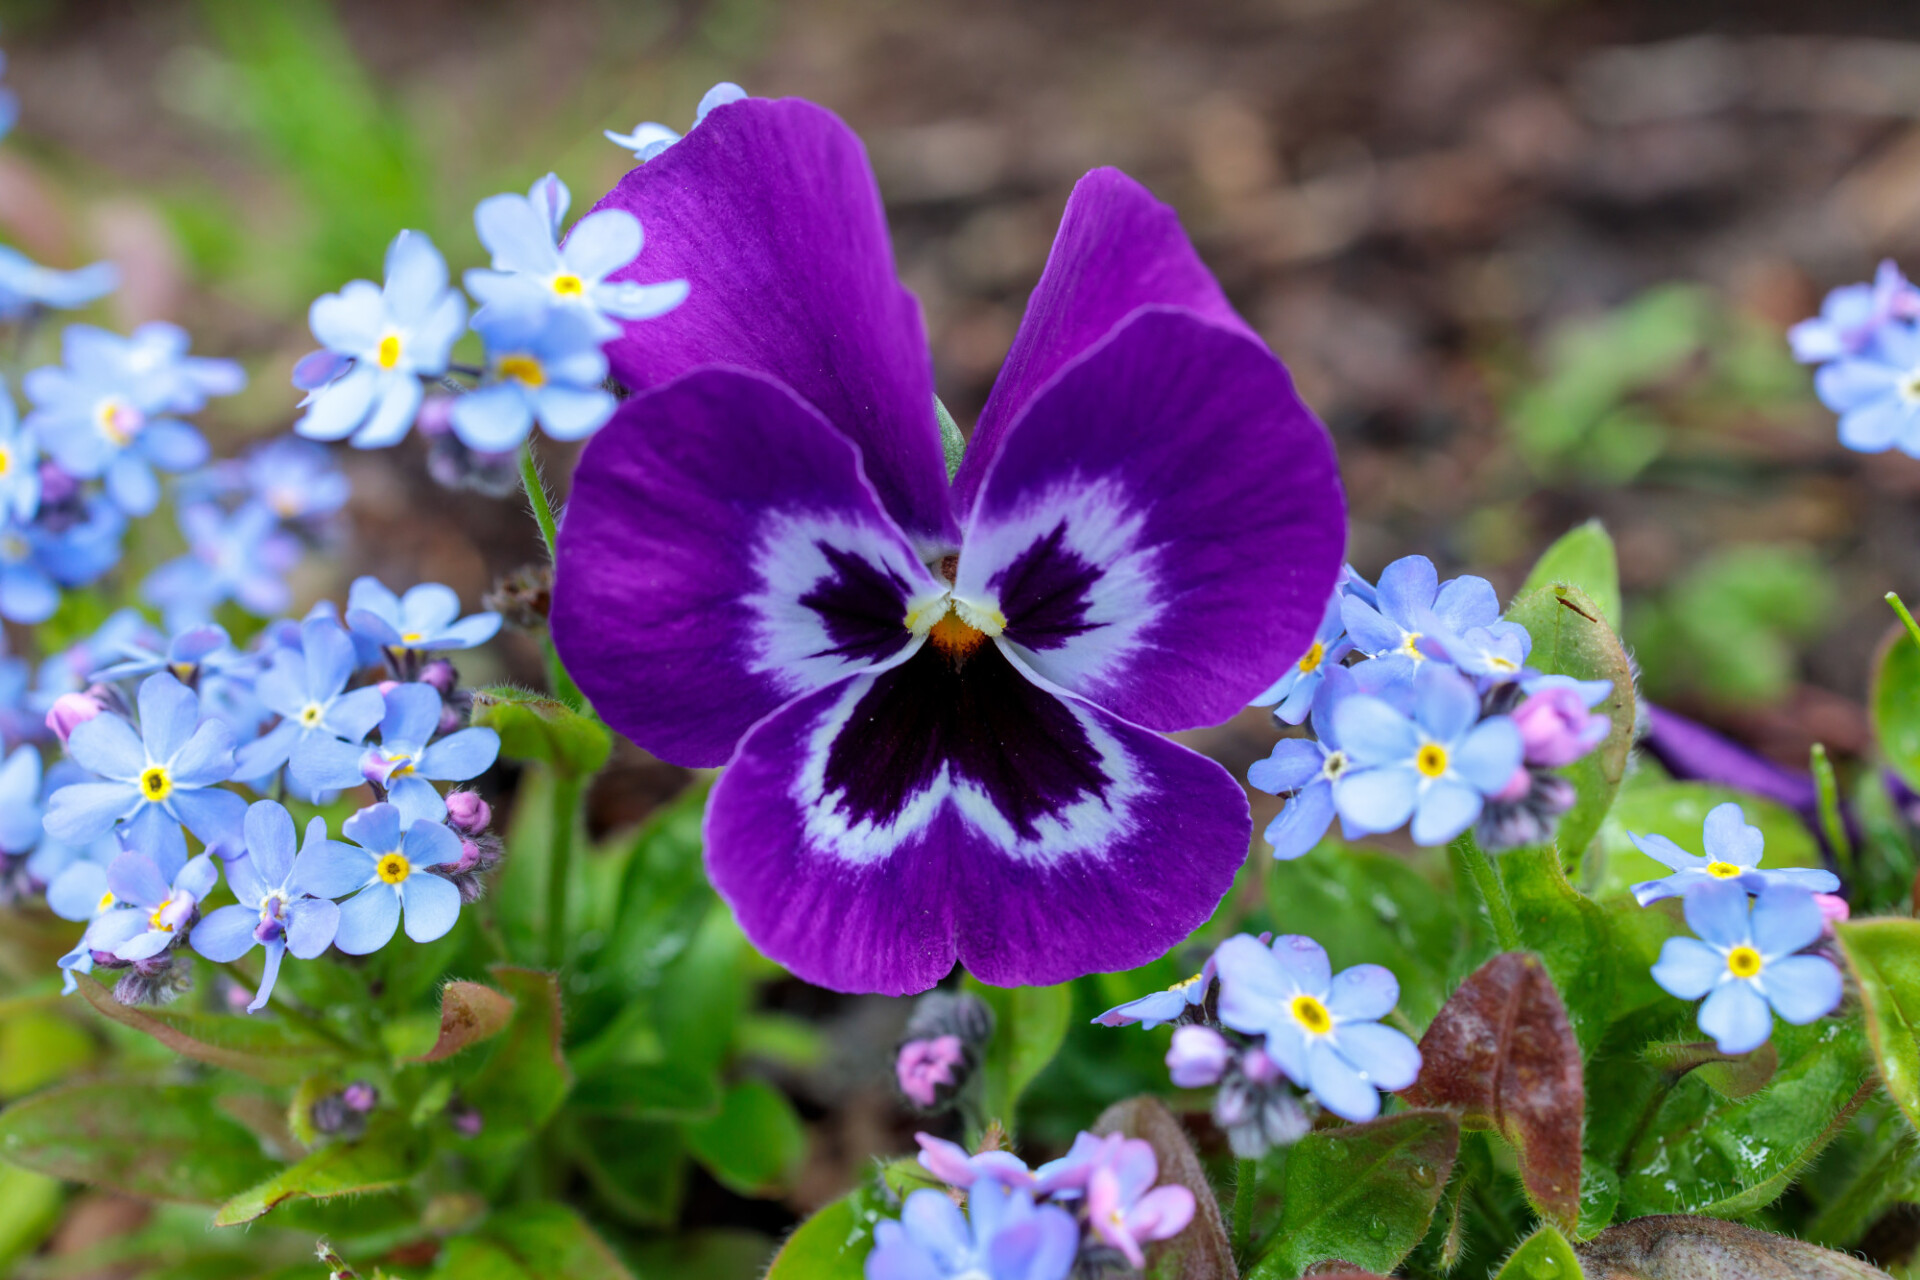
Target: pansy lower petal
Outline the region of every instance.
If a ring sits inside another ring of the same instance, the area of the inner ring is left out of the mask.
[[[924,990],[946,975],[956,958],[991,985],[1046,985],[1099,969],[1128,968],[1163,954],[1209,915],[1244,859],[1250,825],[1244,795],[1218,765],[1095,708],[1032,684],[991,644],[956,669],[932,646],[889,671],[859,676],[786,705],[754,728],[714,791],[706,821],[710,877],[758,948],[810,981],[833,988],[900,994]]]
[[[340,915],[334,943],[341,951],[351,955],[368,954],[381,948],[392,938],[400,918],[400,901],[389,885],[376,882],[339,904]]]
[[[783,382],[859,448],[866,475],[889,512],[920,547],[949,548],[958,541],[934,407],[931,360],[917,303],[898,283],[879,195],[859,139],[832,113],[805,101],[749,99],[716,112],[700,128],[624,178],[594,209],[621,208],[637,216],[646,233],[647,249],[611,278],[649,283],[684,279],[690,288],[685,302],[662,316],[622,326],[626,334],[605,347],[616,378],[638,392],[657,387],[700,365],[728,364],[762,373]]]
[[[1247,334],[1172,309],[1150,308],[1137,313],[1065,367],[1031,398],[1000,441],[969,515],[954,593],[958,599],[996,608],[1021,659],[1042,677],[1148,728],[1171,730],[1224,721],[1271,684],[1291,657],[1307,651],[1341,568],[1345,531],[1344,502],[1327,433],[1295,396],[1283,366]]]
[[[953,487],[960,511],[969,509],[1001,438],[1029,401],[1066,364],[1098,342],[1136,309],[1150,305],[1178,306],[1225,327],[1251,333],[1233,309],[1187,237],[1174,210],[1158,200],[1134,179],[1112,168],[1100,168],[1082,176],[1069,198],[1043,272],[1027,304],[1026,312],[982,414]]]
[[[652,752],[685,765],[720,765],[752,723],[789,699],[905,654],[915,639],[905,624],[909,601],[938,593],[938,587],[862,477],[860,454],[815,412],[779,384],[736,370],[708,369],[629,401],[584,451],[560,532],[552,621],[555,643],[574,677],[607,721]]]
[[[1770,1037],[1772,1023],[1772,1011],[1766,999],[1747,981],[1734,980],[1721,984],[1703,1002],[1698,1015],[1699,1028],[1715,1039],[1719,1051],[1731,1055],[1744,1054],[1758,1047]]]

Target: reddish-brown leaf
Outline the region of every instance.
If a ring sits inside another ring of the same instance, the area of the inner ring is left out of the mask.
[[[1588,1243],[1574,1247],[1586,1275],[1601,1280],[1887,1280],[1887,1273],[1854,1257],[1731,1222],[1685,1215],[1654,1215],[1613,1226]]]
[[[440,1028],[435,1044],[424,1054],[411,1060],[424,1063],[438,1062],[501,1032],[511,1020],[515,1007],[513,999],[487,986],[469,981],[450,981],[442,989]]]
[[[1467,1125],[1497,1129],[1517,1150],[1523,1182],[1540,1213],[1570,1233],[1578,1223],[1584,1086],[1580,1053],[1563,1004],[1542,962],[1529,952],[1497,955],[1469,977],[1442,1008],[1419,1044],[1423,1060],[1420,1078],[1402,1094],[1412,1105],[1459,1109]]]

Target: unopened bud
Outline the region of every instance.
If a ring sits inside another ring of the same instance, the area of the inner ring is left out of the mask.
[[[1549,768],[1564,767],[1587,755],[1605,739],[1611,730],[1610,718],[1590,713],[1578,688],[1559,685],[1539,689],[1512,711],[1512,719],[1521,736],[1524,760],[1528,763]]]
[[[450,697],[458,683],[458,671],[448,659],[440,658],[426,663],[421,670],[418,680],[433,687],[445,698]]]
[[[478,835],[489,827],[491,820],[490,806],[475,792],[462,789],[452,791],[447,795],[448,825],[457,831],[470,835]]]
[[[940,1101],[943,1090],[951,1090],[959,1084],[966,1067],[966,1054],[958,1036],[949,1034],[926,1040],[910,1040],[902,1044],[897,1052],[895,1068],[896,1081],[902,1093],[918,1108],[930,1110]]]
[[[105,709],[98,700],[86,693],[70,692],[59,696],[52,705],[45,718],[45,722],[62,744],[66,744],[73,730],[79,725],[95,718]]]
[[[341,1098],[345,1106],[351,1110],[363,1114],[371,1111],[375,1107],[378,1097],[377,1091],[370,1083],[363,1081],[355,1081],[347,1086],[341,1093]]]
[[[1218,1083],[1232,1056],[1232,1046],[1222,1035],[1210,1028],[1195,1025],[1181,1026],[1174,1032],[1171,1045],[1165,1059],[1173,1084],[1182,1088],[1204,1088]]]

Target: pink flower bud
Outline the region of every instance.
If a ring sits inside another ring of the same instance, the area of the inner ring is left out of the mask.
[[[448,824],[456,830],[466,834],[476,835],[485,831],[490,824],[491,818],[490,806],[476,793],[468,790],[455,790],[447,795]]]
[[[416,430],[423,436],[430,438],[444,436],[450,433],[452,426],[452,411],[456,397],[449,395],[433,395],[425,398],[422,402],[415,421]]]
[[[389,679],[380,681],[375,686],[381,694],[383,698],[399,686],[401,682]]]
[[[1602,742],[1611,730],[1610,718],[1589,713],[1578,690],[1565,686],[1555,686],[1538,690],[1512,712],[1512,719],[1521,736],[1526,763],[1552,768],[1568,765],[1586,755]]]
[[[98,716],[105,709],[99,701],[86,693],[70,693],[59,695],[44,718],[46,724],[64,746],[75,727]]]
[[[1176,1029],[1165,1061],[1174,1084],[1182,1088],[1200,1088],[1210,1086],[1218,1082],[1233,1054],[1232,1046],[1217,1032],[1209,1028],[1189,1025]]]
[[[1524,765],[1519,765],[1504,785],[1491,797],[1494,801],[1504,803],[1513,803],[1525,798],[1532,788],[1532,775]]]
[[[419,680],[436,689],[444,698],[449,697],[457,686],[458,678],[457,670],[450,661],[443,658],[428,662],[421,670]]]
[[[1813,898],[1823,918],[1823,932],[1830,937],[1834,935],[1834,924],[1847,921],[1850,917],[1850,906],[1846,900],[1835,894],[1815,893]]]
[[[910,1040],[901,1046],[896,1059],[896,1079],[902,1093],[919,1108],[931,1108],[936,1104],[940,1087],[957,1084],[955,1069],[964,1063],[964,1050],[958,1035],[946,1034],[926,1039]]]
[[[364,1081],[357,1081],[348,1085],[342,1092],[342,1098],[346,1106],[351,1110],[363,1114],[371,1111],[376,1104],[378,1095],[376,1089],[370,1084]]]
[[[1263,1048],[1256,1047],[1247,1051],[1241,1058],[1241,1069],[1248,1079],[1257,1084],[1268,1084],[1278,1079],[1282,1073],[1278,1063],[1267,1054]]]

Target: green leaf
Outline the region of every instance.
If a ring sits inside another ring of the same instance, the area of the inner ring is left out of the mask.
[[[549,973],[496,964],[491,970],[496,983],[514,1000],[514,1015],[503,1032],[493,1040],[491,1054],[461,1090],[462,1101],[480,1110],[485,1124],[481,1135],[468,1143],[468,1150],[500,1151],[518,1147],[541,1129],[560,1106],[572,1084],[572,1075],[561,1049],[562,1019],[558,979]]]
[[[1583,1274],[1579,1259],[1568,1240],[1551,1225],[1543,1225],[1518,1247],[1497,1273],[1495,1280],[1576,1280]]]
[[[568,1106],[575,1111],[617,1115],[634,1120],[697,1120],[713,1116],[720,1111],[721,1095],[711,1069],[692,1067],[675,1058],[659,1063],[610,1063],[582,1079],[570,1096]]]
[[[1459,1125],[1452,1114],[1438,1110],[1412,1110],[1368,1123],[1314,1131],[1288,1152],[1281,1217],[1272,1248],[1249,1272],[1249,1280],[1291,1280],[1316,1263],[1335,1258],[1380,1272],[1392,1271],[1423,1238],[1450,1173],[1459,1145]]]
[[[1402,859],[1329,841],[1308,856],[1290,861],[1269,860],[1266,921],[1277,933],[1310,935],[1323,943],[1336,970],[1364,962],[1385,965],[1401,980],[1399,1007],[1415,1025],[1424,1025],[1437,1011],[1448,993],[1445,968],[1434,959],[1447,957],[1455,944],[1454,898]]]
[[[1020,1095],[1056,1054],[1064,1038],[1072,1004],[1070,983],[1052,987],[995,988],[987,986],[968,974],[962,987],[987,1003],[995,1015],[995,1025],[982,1068],[984,1121],[999,1120],[1009,1135],[1014,1131],[1016,1110]]]
[[[1723,802],[1740,804],[1748,822],[1763,832],[1765,867],[1820,867],[1822,863],[1815,839],[1798,816],[1781,805],[1732,788],[1696,782],[1677,782],[1643,766],[1623,786],[1601,832],[1586,882],[1593,897],[1602,901],[1629,894],[1633,884],[1670,875],[1672,870],[1639,852],[1628,836],[1658,834],[1673,840],[1683,849],[1699,852],[1706,813]]]
[[[1597,1235],[1610,1224],[1618,1209],[1620,1193],[1618,1175],[1607,1165],[1592,1161],[1583,1162],[1581,1179],[1579,1216],[1574,1239],[1584,1241]]]
[[[100,1050],[95,1037],[62,1013],[46,1008],[26,1008],[0,1021],[0,1097],[10,1099],[23,1096],[78,1072],[90,1063]]]
[[[17,1103],[0,1113],[0,1156],[21,1168],[142,1198],[217,1205],[271,1174],[275,1168],[252,1133],[218,1108],[219,1089],[209,1086],[155,1084],[125,1080],[99,1080],[57,1087]]]
[[[610,1247],[570,1208],[552,1202],[534,1202],[494,1214],[474,1234],[449,1240],[432,1275],[450,1280],[635,1280]]]
[[[325,1146],[223,1204],[215,1215],[214,1226],[233,1226],[255,1221],[285,1201],[300,1198],[320,1201],[345,1196],[359,1196],[393,1190],[410,1181],[417,1169],[413,1131],[397,1119],[373,1126],[362,1139]]]
[[[1865,1023],[1881,1082],[1912,1125],[1920,1130],[1920,919],[1876,919],[1837,924],[1834,930],[1859,987]]]
[[[763,1280],[863,1280],[865,1258],[871,1247],[871,1225],[858,1192],[829,1203],[803,1222],[785,1242],[771,1264]]]
[[[1534,641],[1528,664],[1544,673],[1566,675],[1584,681],[1611,680],[1612,692],[1593,710],[1610,718],[1612,730],[1599,747],[1561,772],[1577,789],[1576,803],[1560,820],[1555,842],[1565,863],[1576,864],[1602,824],[1623,778],[1631,746],[1635,716],[1635,695],[1632,666],[1617,634],[1607,621],[1603,607],[1578,587],[1555,584],[1522,594],[1510,605],[1505,618],[1524,625]]]
[[[1500,870],[1523,944],[1541,956],[1559,991],[1573,1030],[1585,1055],[1591,1055],[1615,1012],[1614,996],[1616,959],[1608,918],[1601,908],[1572,887],[1562,870],[1558,854],[1550,847],[1514,849],[1500,857]]]
[[[1578,588],[1598,607],[1599,614],[1615,633],[1621,632],[1622,610],[1617,557],[1613,541],[1599,520],[1593,519],[1570,530],[1549,546],[1532,568],[1519,593],[1523,595],[1558,584]]]
[[[955,476],[964,458],[967,441],[941,400],[936,395],[934,404],[949,481]]]
[[[1622,1210],[1628,1215],[1687,1213],[1733,1218],[1771,1203],[1824,1147],[1870,1093],[1866,1039],[1857,1023],[1822,1020],[1801,1028],[1776,1021],[1772,1034],[1781,1065],[1768,1088],[1741,1099],[1729,1099],[1696,1070],[1683,1077],[1667,1094],[1624,1163]]]
[[[473,691],[471,725],[492,728],[499,734],[501,754],[508,758],[549,764],[561,773],[576,777],[590,776],[603,766],[612,747],[610,733],[603,724],[556,699],[510,686],[494,686]]]
[[[328,1042],[295,1030],[290,1025],[262,1017],[213,1014],[124,1005],[114,998],[109,988],[90,978],[82,978],[78,990],[88,1004],[108,1019],[142,1032],[184,1056],[274,1084],[292,1084],[340,1058],[337,1048]]]
[[[1495,956],[1467,979],[1445,1005],[1420,1041],[1422,1064],[1418,1080],[1402,1094],[1413,1105],[1455,1108],[1469,1127],[1495,1129],[1514,1147],[1529,1200],[1548,1218],[1572,1229],[1578,1220],[1582,1162],[1581,1127],[1586,1096],[1580,1052],[1558,993],[1537,956],[1515,952]]]
[[[442,989],[438,1035],[432,1047],[412,1061],[428,1063],[441,1061],[502,1032],[511,1020],[516,1006],[511,998],[482,984],[458,980],[448,982]]]
[[[720,1183],[744,1196],[769,1196],[788,1186],[805,1154],[806,1137],[799,1118],[785,1095],[764,1082],[750,1079],[729,1090],[716,1116],[682,1126],[690,1152]]]
[[[1883,758],[1909,788],[1920,789],[1920,647],[1900,624],[1893,625],[1882,640],[1875,658],[1869,696],[1869,712]]]
[[[687,1169],[685,1142],[679,1126],[666,1122],[634,1121],[609,1113],[566,1117],[570,1151],[605,1207],[617,1217],[640,1226],[667,1227],[677,1222],[684,1193]]]
[[[21,1258],[34,1252],[59,1221],[65,1194],[59,1179],[11,1165],[0,1165],[0,1273],[13,1274],[9,1269]]]

